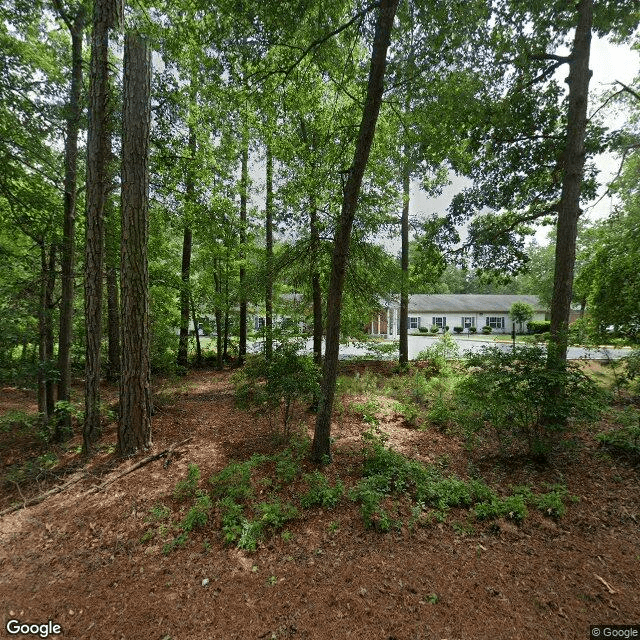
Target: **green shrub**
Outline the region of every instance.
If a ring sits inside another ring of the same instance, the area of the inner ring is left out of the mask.
[[[298,354],[300,344],[293,341],[282,342],[275,348],[270,360],[263,354],[248,359],[243,369],[234,376],[236,387],[236,399],[240,405],[252,405],[266,409],[273,424],[280,422],[283,427],[283,437],[290,436],[289,425],[294,405],[297,401],[311,402],[319,392],[319,371],[311,356]],[[280,421],[272,419],[279,411]]]
[[[477,332],[477,327],[473,326],[471,327],[469,327],[469,332],[472,334],[476,334]]]
[[[455,326],[453,329],[456,334],[461,334],[463,331],[463,327],[461,326]]]
[[[418,329],[420,333],[422,333],[426,334],[430,332],[430,328],[425,326],[420,326]]]
[[[338,480],[333,487],[329,483],[328,479],[320,471],[314,471],[313,473],[305,475],[304,479],[309,486],[309,490],[299,498],[302,508],[309,508],[315,506],[321,506],[327,508],[334,508],[339,502],[344,492],[344,486],[342,482]]]
[[[482,520],[506,517],[518,521],[522,521],[528,514],[528,512],[523,495],[515,495],[502,498],[495,496],[489,501],[482,502],[476,505],[475,510],[475,514],[478,519]]]
[[[492,328],[491,326],[486,325],[482,327],[482,333],[486,335],[491,334],[493,329]]]
[[[468,375],[456,388],[455,395],[459,423],[465,426],[469,442],[493,432],[503,453],[522,442],[526,443],[530,455],[540,459],[547,458],[554,443],[558,442],[571,422],[596,420],[603,404],[603,395],[595,383],[574,363],[567,363],[565,371],[555,371],[547,369],[546,353],[540,347],[522,346],[505,351],[497,347],[486,347],[481,351],[467,356]]]
[[[439,333],[440,329],[441,328],[435,325],[432,325],[430,328],[430,333],[435,334]]]
[[[618,421],[622,423],[619,427],[603,433],[599,433],[596,438],[601,444],[615,450],[634,456],[640,456],[640,412],[636,409],[632,407],[627,407],[624,412],[621,412],[618,417]]]
[[[194,506],[190,508],[180,526],[184,532],[189,532],[196,528],[204,527],[208,520],[208,515],[212,508],[212,502],[210,496],[203,491],[199,491],[195,502]]]
[[[550,331],[551,323],[550,321],[532,321],[534,320],[528,322],[527,327],[528,333],[533,334],[540,334],[545,333]]]
[[[415,358],[416,361],[427,361],[433,364],[436,373],[450,373],[451,369],[448,363],[449,360],[458,358],[459,354],[459,348],[457,343],[450,334],[445,333],[429,347],[418,353]]]

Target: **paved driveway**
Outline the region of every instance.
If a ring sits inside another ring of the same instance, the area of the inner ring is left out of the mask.
[[[568,347],[568,359],[574,360],[579,359],[618,359],[629,354],[631,348],[616,348],[602,347],[595,349],[587,349],[580,347]],[[460,355],[466,352],[479,351],[482,347],[494,345],[506,350],[511,349],[511,343],[497,342],[491,340],[473,339],[453,335],[453,339],[458,343]],[[409,357],[412,361],[416,356],[420,352],[436,343],[438,339],[431,336],[415,335],[409,335]],[[344,359],[355,356],[367,356],[376,357],[374,352],[369,351],[366,347],[352,344],[346,345],[341,343],[340,350],[340,358]],[[312,352],[312,340],[306,346],[307,351]],[[392,340],[384,341],[384,344],[390,344]]]

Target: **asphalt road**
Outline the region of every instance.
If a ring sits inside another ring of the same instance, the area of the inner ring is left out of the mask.
[[[604,360],[609,359],[618,359],[630,354],[631,348],[619,348],[603,347],[587,349],[582,347],[572,347],[568,348],[568,360],[584,359]],[[494,345],[507,350],[511,348],[511,342],[496,342],[491,339],[473,339],[466,337],[451,336],[458,344],[461,356],[466,352],[479,351],[482,347]],[[430,336],[416,335],[409,335],[409,357],[411,361],[420,352],[436,343],[438,339]],[[360,343],[340,344],[340,359],[346,359],[356,356],[380,357]],[[305,348],[307,352],[312,352],[312,341],[308,341]],[[380,344],[392,344],[391,339]]]

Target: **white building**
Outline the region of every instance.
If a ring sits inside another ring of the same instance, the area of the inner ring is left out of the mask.
[[[449,327],[452,332],[456,326],[463,327],[465,333],[473,326],[481,333],[483,326],[490,326],[493,332],[510,334],[513,324],[508,314],[514,302],[523,302],[531,305],[534,309],[533,321],[544,321],[547,316],[547,309],[539,303],[537,296],[525,295],[459,294],[416,294],[409,296],[409,333],[419,333],[421,327],[430,329],[433,325],[439,328]],[[391,301],[372,321],[369,330],[372,335],[396,336],[399,332],[399,297],[395,296]],[[519,332],[521,327],[515,327]]]

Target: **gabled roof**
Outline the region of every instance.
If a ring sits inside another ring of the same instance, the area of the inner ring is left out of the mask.
[[[495,312],[508,313],[513,302],[524,302],[533,306],[534,310],[541,312],[547,311],[540,302],[537,296],[529,295],[458,294],[416,294],[409,297],[409,312],[447,312],[452,313]]]

